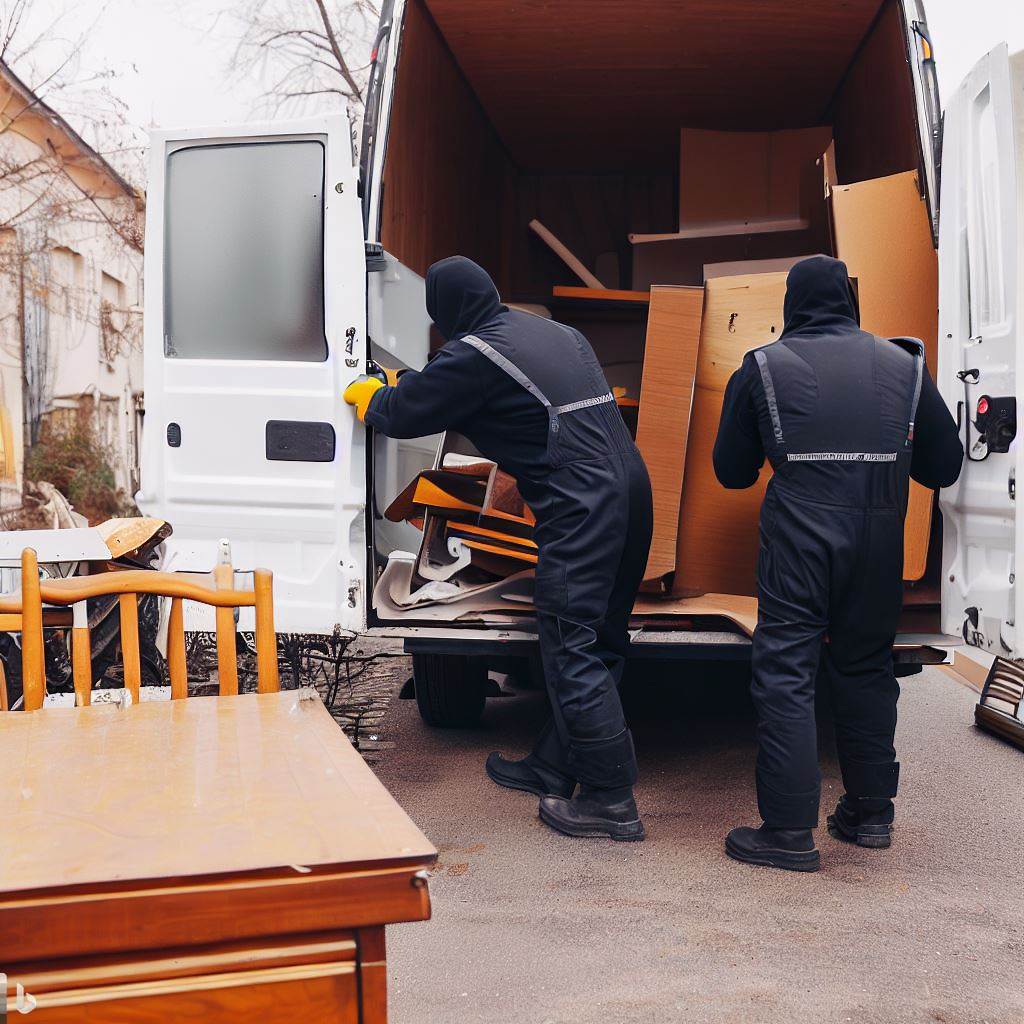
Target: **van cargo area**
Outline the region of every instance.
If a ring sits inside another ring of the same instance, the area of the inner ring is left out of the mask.
[[[749,635],[756,620],[757,513],[768,472],[748,491],[728,492],[715,481],[710,459],[725,383],[745,353],[781,332],[786,269],[801,257],[823,252],[846,260],[857,290],[863,327],[880,335],[910,335],[924,340],[931,372],[936,375],[937,279],[929,129],[920,122],[903,7],[895,0],[862,0],[810,7],[775,0],[645,4],[642,12],[579,0],[521,7],[506,19],[492,19],[490,6],[462,0],[407,0],[393,78],[381,187],[371,207],[368,238],[384,248],[369,284],[369,332],[375,357],[385,364],[419,366],[443,340],[408,308],[423,309],[423,276],[431,262],[459,252],[487,268],[505,301],[577,327],[591,340],[650,469],[655,498],[655,535],[636,624],[663,634],[720,627]],[[378,575],[394,552],[419,550],[421,519],[392,523],[382,513],[421,470],[442,468],[437,441],[399,442],[377,437],[374,462],[373,548]],[[907,519],[904,631],[938,633],[941,525],[934,494],[914,485]],[[377,625],[513,626],[531,611],[512,595],[417,607],[392,606],[377,584]]]

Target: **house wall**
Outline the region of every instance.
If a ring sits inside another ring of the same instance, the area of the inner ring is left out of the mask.
[[[9,434],[12,452],[0,451],[0,504],[20,503],[25,453],[42,423],[94,411],[96,441],[108,448],[118,487],[130,496],[138,485],[138,423],[142,392],[142,288],[141,213],[135,201],[48,118],[27,107],[24,97],[0,81],[0,224],[7,225],[0,233],[0,450]]]

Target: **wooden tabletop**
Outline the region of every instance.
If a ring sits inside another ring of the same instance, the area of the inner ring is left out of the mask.
[[[354,870],[432,862],[437,852],[371,772],[312,690],[144,703],[126,708],[107,705],[0,714],[0,760],[7,773],[0,795],[0,894],[143,879],[180,878],[285,868],[350,867]]]

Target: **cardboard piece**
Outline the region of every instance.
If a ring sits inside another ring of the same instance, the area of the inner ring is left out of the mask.
[[[719,278],[707,281],[692,411],[680,507],[673,595],[686,596],[715,593],[742,596],[754,596],[759,542],[758,515],[770,471],[767,462],[756,485],[745,490],[726,490],[713,475],[712,452],[719,423],[725,387],[746,352],[776,339],[782,331],[786,275],[782,273]]]
[[[878,336],[914,336],[924,342],[928,367],[934,378],[937,368],[937,329],[938,283],[937,262],[928,215],[918,187],[916,172],[912,171],[830,189],[837,257],[845,261],[851,277],[857,278],[862,327]],[[905,527],[904,579],[920,580],[925,572],[932,517],[933,492],[912,482]]]
[[[650,474],[654,505],[654,532],[644,580],[658,579],[674,569],[676,562],[676,538],[699,343],[704,293],[702,288],[655,286],[651,290],[636,441]]]
[[[815,187],[815,163],[831,141],[832,129],[827,126],[774,132],[730,132],[683,128],[680,137],[680,230],[727,222],[792,221],[806,217]]]

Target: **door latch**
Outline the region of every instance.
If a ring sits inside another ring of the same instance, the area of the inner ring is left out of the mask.
[[[979,436],[979,441],[985,444],[988,454],[1008,452],[1011,442],[1015,439],[1017,426],[1015,397],[995,397],[984,395],[977,400],[975,426]]]

